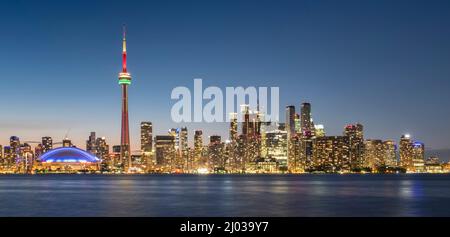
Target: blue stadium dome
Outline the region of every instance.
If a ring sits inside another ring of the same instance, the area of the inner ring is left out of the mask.
[[[63,147],[61,148],[57,148],[49,151],[42,155],[39,160],[44,163],[95,163],[100,162],[100,159],[85,151],[74,147]]]

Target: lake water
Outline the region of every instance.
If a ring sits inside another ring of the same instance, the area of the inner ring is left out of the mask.
[[[248,176],[231,175],[227,176],[156,175],[138,176],[63,175],[48,175],[44,176],[0,176],[0,216],[147,216],[151,217],[220,216],[262,216],[267,217],[290,216],[294,217],[315,216],[450,216],[450,175],[352,175]]]

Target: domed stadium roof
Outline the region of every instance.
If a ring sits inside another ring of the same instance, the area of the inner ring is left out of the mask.
[[[74,147],[64,147],[60,148],[57,148],[49,151],[42,155],[39,159],[41,162],[48,163],[95,163],[100,162],[100,159],[85,151]]]

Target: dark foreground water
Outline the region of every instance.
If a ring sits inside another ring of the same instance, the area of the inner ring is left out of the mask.
[[[159,216],[322,216],[450,216],[450,175],[318,175],[284,176],[170,176],[159,175],[139,176],[99,176],[77,175],[53,175],[49,176],[0,176],[0,216]]]

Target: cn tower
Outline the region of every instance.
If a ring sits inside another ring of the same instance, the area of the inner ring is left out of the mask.
[[[120,156],[122,164],[125,162],[126,164],[126,171],[129,172],[131,165],[131,152],[130,143],[129,128],[128,105],[128,88],[131,83],[131,79],[132,79],[130,74],[127,70],[127,60],[126,37],[126,30],[124,26],[123,33],[123,40],[122,63],[122,71],[119,75],[119,84],[122,90],[122,112],[121,135],[121,154]]]

